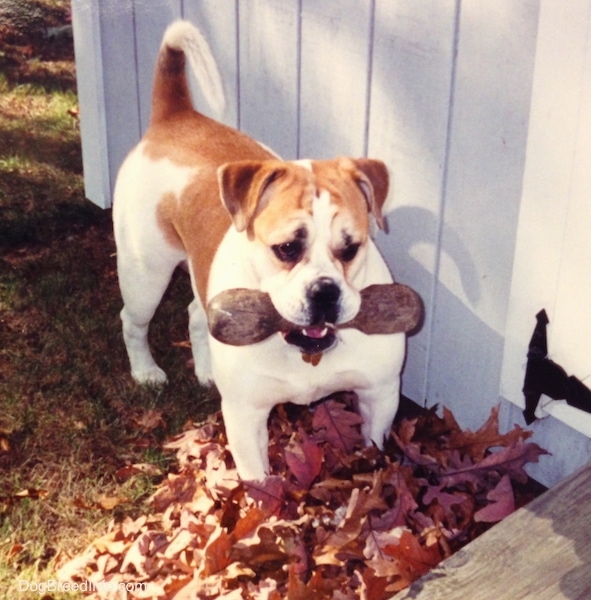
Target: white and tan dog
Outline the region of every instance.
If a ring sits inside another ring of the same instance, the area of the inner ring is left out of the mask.
[[[269,471],[267,420],[272,407],[281,402],[308,404],[336,391],[351,390],[358,394],[365,441],[382,446],[398,407],[400,373],[405,355],[404,333],[368,336],[354,329],[335,329],[335,325],[354,318],[360,306],[360,290],[371,284],[392,282],[391,276],[370,235],[371,219],[382,225],[381,209],[388,192],[388,173],[382,161],[342,158],[333,160],[283,162],[254,140],[193,110],[185,74],[186,56],[211,104],[220,104],[223,97],[220,77],[206,42],[193,24],[178,20],[167,29],[161,45],[155,75],[151,124],[141,142],[130,152],[119,172],[114,199],[114,219],[119,276],[124,305],[121,315],[124,337],[134,379],[143,383],[163,383],[167,378],[152,358],[147,341],[148,326],[176,267],[187,260],[195,297],[190,306],[190,333],[197,377],[204,383],[214,380],[222,397],[222,410],[230,448],[241,478],[262,480]],[[209,336],[204,306],[216,294],[229,288],[253,288],[267,292],[279,313],[298,327],[255,344],[237,347],[221,343]]]

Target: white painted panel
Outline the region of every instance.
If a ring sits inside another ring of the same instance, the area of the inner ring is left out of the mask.
[[[447,139],[448,120],[454,53],[456,6],[455,0],[434,0],[418,3],[414,0],[379,0],[376,4],[372,70],[368,155],[385,161],[391,171],[391,192],[386,210],[389,232],[378,236],[377,242],[396,279],[411,286],[419,292],[425,303],[427,319],[420,333],[409,339],[408,354],[403,381],[403,393],[420,404],[425,400],[426,372],[430,324],[433,306],[431,302],[435,269]]]
[[[301,70],[300,135],[299,155],[306,158],[330,158],[341,155],[360,156],[364,154],[366,143],[366,124],[368,91],[369,51],[371,39],[371,13],[372,3],[355,0],[302,0],[302,47]]]
[[[591,440],[555,418],[538,420],[527,429],[533,431],[533,436],[528,440],[538,444],[552,454],[541,457],[538,463],[527,464],[526,472],[537,481],[548,487],[552,487],[569,475],[591,461]],[[501,427],[504,432],[512,429],[516,423],[523,427],[523,418],[520,407],[505,400],[502,404],[501,419]]]
[[[141,133],[145,132],[148,126],[151,112],[151,96],[155,65],[163,34],[169,24],[176,19],[181,17],[180,0],[134,0],[135,44],[136,42],[138,87],[140,102]]]
[[[138,82],[142,74],[137,69],[137,57],[134,27],[134,18],[133,1],[107,0],[100,3],[103,59],[103,70],[109,76],[105,78],[104,98],[108,129],[110,186],[112,192],[119,167],[129,151],[140,139],[142,122],[138,104]]]
[[[100,25],[100,20],[90,5],[82,0],[72,0],[72,16],[77,75],[77,87],[78,101],[81,108],[80,131],[81,135],[85,193],[86,197],[103,209],[111,206],[107,140],[107,128],[103,97],[104,82],[103,77]]]
[[[73,3],[78,82],[81,111],[81,128],[87,196],[101,206],[107,207],[111,206],[111,194],[117,169],[130,148],[140,137],[132,7],[131,0],[105,0],[98,5],[81,1]]]
[[[183,0],[183,17],[196,25],[205,36],[210,46],[222,78],[226,100],[226,109],[224,115],[217,115],[212,112],[195,81],[191,81],[194,102],[197,110],[230,126],[239,127],[239,81],[237,56],[238,28],[237,22],[238,0]]]
[[[535,323],[535,314],[544,307],[549,317],[548,334],[549,357],[591,387],[591,342],[591,314],[588,307],[591,294],[591,238],[588,233],[591,222],[591,36],[591,1],[575,0],[568,3],[542,2],[526,169],[519,221],[519,234],[516,250],[500,394],[523,408],[522,388],[525,370],[527,348]],[[548,399],[542,399],[548,413],[591,437],[591,417],[561,403],[546,404]],[[535,422],[534,428],[546,442],[553,442],[556,437],[551,419],[546,423]],[[590,453],[581,452],[588,461]]]
[[[428,399],[430,403],[444,403],[452,409],[463,426],[478,427],[487,417],[491,408],[498,400],[502,355],[523,172],[537,30],[538,6],[536,0],[499,0],[493,3],[473,0],[461,3],[460,25],[447,174],[443,207],[444,212],[438,270],[438,285],[434,299],[433,324],[428,372]],[[451,248],[460,248],[461,262],[449,253]]]
[[[591,24],[591,3],[587,3],[587,27],[585,53],[583,64],[577,123],[577,138],[573,154],[568,213],[564,231],[564,238],[557,290],[556,308],[554,313],[549,343],[554,359],[570,373],[575,375],[591,388],[591,44],[591,34],[589,28]],[[587,435],[591,436],[591,415],[588,415]]]
[[[266,0],[252,0],[240,4],[240,129],[267,145],[285,159],[297,159],[298,143],[299,44],[299,0],[284,0],[280,2],[270,2]]]

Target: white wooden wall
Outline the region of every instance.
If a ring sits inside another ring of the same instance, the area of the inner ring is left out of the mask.
[[[547,245],[545,235],[553,226],[552,201],[567,207],[567,196],[549,197],[536,221],[547,224],[532,234],[528,228],[537,198],[537,174],[557,165],[543,153],[552,150],[559,160],[556,182],[573,168],[573,143],[581,147],[577,167],[582,186],[585,179],[584,158],[590,155],[589,137],[579,143],[571,111],[590,105],[587,36],[590,0],[365,0],[100,0],[73,0],[74,23],[87,197],[108,208],[118,166],[147,126],[153,66],[162,33],[170,21],[181,16],[196,23],[208,37],[224,78],[229,107],[222,120],[247,132],[288,158],[370,155],[386,161],[394,179],[388,214],[389,234],[379,234],[378,243],[396,278],[420,291],[428,311],[422,332],[410,339],[403,390],[414,401],[449,405],[463,426],[476,428],[486,419],[492,406],[502,400],[504,427],[520,422],[521,391],[527,346],[539,308],[560,312],[566,292],[551,305],[544,293],[526,305],[517,300],[530,294],[519,282],[530,261],[539,264],[537,254],[528,255],[532,241],[555,261],[579,261],[577,249]],[[555,453],[531,472],[541,482],[552,485],[591,457],[590,440],[553,418],[535,424],[535,440]],[[579,84],[579,98],[562,104],[563,94],[551,95],[543,83],[551,70],[559,84],[563,66]],[[551,121],[552,132],[545,130],[548,102],[553,101],[569,125],[569,141],[553,149],[552,141],[561,137],[561,119]],[[590,215],[581,194],[581,209],[570,219],[589,257],[591,244],[576,223]],[[581,322],[565,328],[562,347],[567,352],[571,330],[591,332],[591,316],[582,311]],[[555,37],[557,12],[564,13],[562,36]],[[210,115],[198,89],[193,91],[197,107]],[[565,301],[563,321],[568,322],[569,301]]]

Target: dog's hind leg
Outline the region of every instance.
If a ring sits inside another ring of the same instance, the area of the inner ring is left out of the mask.
[[[149,347],[148,338],[149,325],[167,287],[177,263],[172,257],[167,261],[160,259],[156,269],[144,260],[140,261],[132,256],[123,257],[126,253],[118,253],[118,266],[119,280],[124,306],[120,314],[123,327],[123,335],[131,367],[132,376],[138,382],[144,384],[163,384],[167,378],[165,373],[156,363],[153,358]]]

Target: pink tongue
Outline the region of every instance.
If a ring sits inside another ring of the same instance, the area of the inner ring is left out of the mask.
[[[324,337],[326,333],[326,327],[308,327],[310,328],[305,328],[303,331],[306,336],[312,338],[316,338],[316,339]]]

